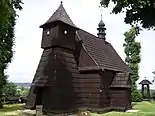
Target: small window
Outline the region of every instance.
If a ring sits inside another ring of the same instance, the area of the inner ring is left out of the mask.
[[[56,59],[56,53],[54,56],[54,59]]]
[[[67,30],[64,30],[64,34],[66,35],[67,34]]]
[[[49,29],[46,34],[49,36],[50,34],[50,29]]]

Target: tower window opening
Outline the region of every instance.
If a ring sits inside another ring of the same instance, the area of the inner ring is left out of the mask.
[[[67,30],[64,30],[64,34],[66,35],[68,33]]]
[[[46,34],[49,36],[50,34],[50,30],[48,30]]]

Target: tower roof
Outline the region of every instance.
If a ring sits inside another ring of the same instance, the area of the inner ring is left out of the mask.
[[[99,26],[105,26],[104,22],[102,21],[104,20],[101,20],[98,25]]]
[[[97,34],[100,39],[104,39],[105,41],[105,34],[106,36],[105,29],[106,31],[105,25],[102,19],[102,18],[101,16],[101,20],[98,25],[99,27],[96,29],[98,30],[98,34]]]
[[[53,14],[46,22],[47,23],[45,23],[39,27],[43,28],[45,25],[53,23],[57,21],[59,21],[67,24],[73,27],[77,28],[77,27],[72,21],[64,8],[62,2],[61,2],[60,6],[58,8]]]
[[[145,79],[143,80],[138,84],[144,85],[147,85],[152,84],[149,80]]]

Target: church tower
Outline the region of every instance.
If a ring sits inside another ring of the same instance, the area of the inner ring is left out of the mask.
[[[74,83],[72,82],[77,78],[72,75],[79,74],[78,68],[77,66],[77,62],[75,59],[74,53],[76,41],[75,39],[76,35],[76,30],[79,30],[78,29],[72,21],[65,10],[63,6],[62,1],[60,5],[60,6],[48,20],[47,22],[40,26],[43,30],[41,48],[43,48],[44,49],[37,69],[31,86],[30,91],[26,105],[27,108],[31,108],[31,109],[35,108],[36,105],[42,105],[43,107],[43,112],[47,113],[48,112],[55,112],[58,110],[65,111],[70,110],[76,107],[75,104],[75,97],[74,86],[73,88]],[[78,84],[77,81],[76,84]]]
[[[78,28],[77,28],[68,15],[63,6],[62,1],[59,7],[55,12],[48,20],[45,24],[44,24],[39,27],[43,28],[43,32],[42,41],[41,47],[44,49],[51,47],[57,47],[55,46],[63,47],[69,49],[74,49],[75,33]]]
[[[106,39],[105,36],[106,35],[105,30],[106,30],[105,25],[102,19],[102,12],[101,13],[101,21],[99,22],[97,30],[98,30],[98,34],[97,34],[99,39],[101,39],[105,40]],[[101,9],[102,10],[102,7],[100,7]]]

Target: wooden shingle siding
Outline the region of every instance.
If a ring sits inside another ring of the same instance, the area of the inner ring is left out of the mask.
[[[124,106],[127,110],[129,108],[130,110],[131,106],[131,95],[130,97],[131,93],[130,90],[131,92],[131,90],[127,88],[128,89],[116,88],[118,89],[114,88],[116,89],[111,89],[111,106],[119,106],[117,107],[122,106]]]
[[[65,51],[64,53],[62,50],[63,49],[58,49],[52,48],[54,49],[49,51],[51,52],[45,52],[48,53],[48,57],[50,57],[51,55],[52,58],[48,59],[48,65],[50,64],[50,70],[45,68],[49,66],[46,66],[43,69],[42,65],[39,65],[38,69],[40,73],[41,71],[49,78],[44,78],[47,79],[48,83],[45,83],[44,80],[38,77],[38,79],[36,79],[36,85],[38,82],[38,86],[42,86],[44,84],[45,84],[44,86],[51,87],[55,87],[60,86],[59,85],[64,87],[63,84],[65,81],[67,75],[65,75],[64,68],[67,72],[68,70],[72,76],[72,80],[69,80],[72,82],[71,86],[72,86],[71,88],[73,91],[75,95],[75,99],[74,97],[76,103],[79,103],[84,102],[79,100],[86,98],[84,97],[89,97],[86,99],[90,102],[85,103],[87,104],[87,107],[89,107],[89,105],[94,106],[90,104],[97,104],[100,97],[99,96],[99,89],[96,88],[99,88],[100,78],[99,74],[80,74],[77,67],[76,62],[72,54],[70,53]],[[55,83],[51,80],[52,82],[49,83],[50,80],[48,79],[51,78],[53,78],[51,74],[54,73],[55,69],[56,71],[56,79]],[[52,102],[50,103],[56,106],[50,106],[53,107],[58,107],[58,103],[59,104],[57,101],[57,105],[55,105],[57,100],[53,103]],[[53,55],[55,55],[60,56],[62,57],[56,57],[56,59],[54,59],[53,60]],[[68,60],[73,62],[69,62],[62,59],[70,59],[72,60]],[[55,67],[58,65],[59,62],[59,67]],[[45,73],[49,73],[50,71],[50,75]],[[77,77],[73,75],[78,75]],[[44,57],[47,55],[43,55]],[[46,101],[42,103],[46,103]],[[42,92],[45,93],[46,91]],[[42,63],[43,62],[39,63],[42,64]],[[63,68],[60,67],[63,66]],[[55,97],[52,98],[55,99]],[[66,77],[61,77],[64,76]],[[90,96],[91,93],[91,98]],[[45,108],[47,107],[46,105]],[[54,52],[55,54],[53,54]],[[91,80],[90,78],[91,76]],[[51,54],[52,52],[52,55]]]
[[[113,81],[112,82],[111,86],[109,87],[116,87],[127,88],[131,88],[131,84],[130,86],[131,83],[129,83],[130,79],[129,77],[129,73],[116,73],[116,74]]]

